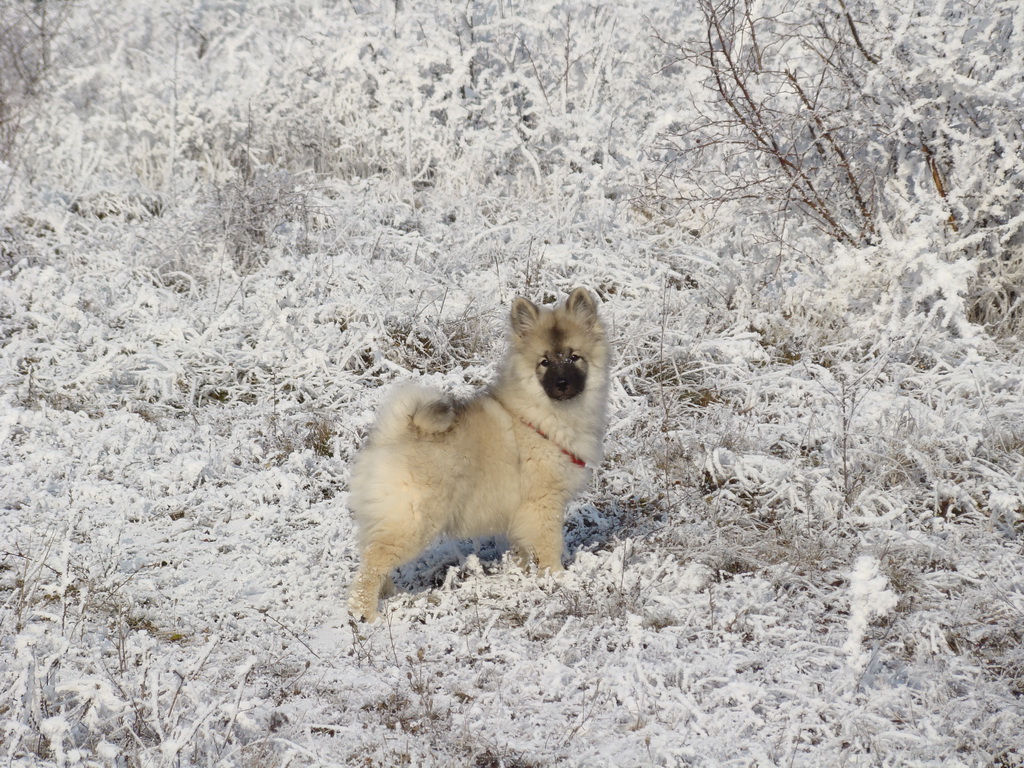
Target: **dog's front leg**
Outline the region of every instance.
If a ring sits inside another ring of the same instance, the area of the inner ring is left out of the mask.
[[[535,562],[539,572],[557,572],[563,570],[562,559],[564,545],[563,540],[563,515],[562,506],[553,507],[550,503],[534,502],[523,505],[509,534],[514,550],[523,566],[528,567],[531,562]]]

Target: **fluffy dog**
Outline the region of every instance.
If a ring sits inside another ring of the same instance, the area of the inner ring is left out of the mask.
[[[566,505],[588,480],[588,468],[600,461],[606,418],[610,349],[594,297],[584,288],[576,288],[562,305],[546,309],[520,297],[512,303],[510,345],[498,378],[491,386],[466,400],[454,400],[440,392],[415,384],[398,385],[383,405],[368,442],[354,462],[349,499],[359,530],[361,562],[350,591],[349,606],[352,617],[367,621],[375,620],[382,591],[390,589],[392,569],[415,558],[441,534],[464,538],[503,533],[525,567],[534,562],[540,571],[562,570],[563,520]]]

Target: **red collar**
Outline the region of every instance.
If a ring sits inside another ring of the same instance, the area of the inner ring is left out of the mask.
[[[570,459],[572,463],[582,468],[586,468],[586,463],[576,455],[556,443],[544,432],[526,420],[521,418],[520,420],[527,426],[532,429],[545,439],[551,440],[561,451],[564,454]]]

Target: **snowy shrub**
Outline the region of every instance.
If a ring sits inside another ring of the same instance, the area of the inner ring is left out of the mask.
[[[23,2],[5,3],[0,10],[0,159],[10,162],[18,159],[19,133],[29,120],[33,102],[48,85],[47,81],[65,61],[65,24],[74,11],[74,3],[44,2],[35,3]]]
[[[741,233],[761,243],[755,254],[763,258],[779,251],[770,244],[780,241],[809,261],[812,274],[830,261],[834,243],[859,256],[863,248],[879,248],[892,273],[872,282],[879,291],[898,289],[915,296],[900,314],[928,313],[934,304],[967,299],[959,317],[1011,329],[1019,322],[1024,208],[1024,136],[1016,109],[1024,94],[1020,78],[1021,10],[1016,3],[992,0],[965,6],[942,6],[922,11],[913,3],[855,2],[809,6],[784,0],[701,0],[701,34],[685,42],[666,37],[669,76],[694,80],[695,116],[663,118],[657,175],[649,180],[653,196],[698,211],[741,211],[750,218]],[[787,271],[799,263],[786,254]]]

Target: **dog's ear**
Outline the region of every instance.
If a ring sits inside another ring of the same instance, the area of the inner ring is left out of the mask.
[[[597,315],[598,311],[596,302],[591,293],[585,288],[579,287],[573,290],[566,301],[566,307],[567,311],[588,327],[592,327],[597,320]]]
[[[530,301],[522,297],[518,297],[513,302],[511,310],[511,317],[512,329],[517,336],[522,337],[528,334],[533,328],[540,314],[538,307]]]

